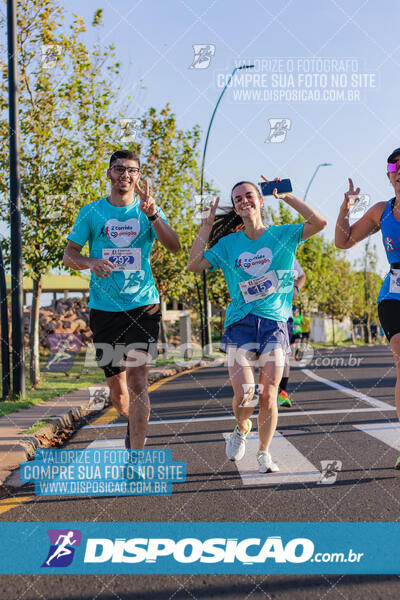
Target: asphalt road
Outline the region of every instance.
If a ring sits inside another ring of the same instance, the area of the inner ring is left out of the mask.
[[[273,521],[398,521],[400,502],[400,474],[392,468],[400,451],[400,433],[394,409],[395,370],[388,346],[317,350],[308,366],[292,368],[288,391],[293,401],[293,409],[280,409],[278,432],[272,444],[273,457],[282,469],[279,474],[258,474],[255,455],[258,435],[253,431],[249,437],[245,458],[236,464],[225,457],[225,437],[232,431],[231,392],[227,370],[224,366],[204,368],[181,376],[165,383],[151,394],[152,413],[146,448],[171,448],[174,460],[187,462],[187,481],[175,485],[171,496],[99,497],[94,499],[70,497],[36,497],[0,515],[0,521],[97,521],[188,521]],[[38,599],[103,600],[120,599],[247,598],[340,599],[399,598],[400,582],[397,576],[267,575],[153,575],[74,575],[0,576],[0,598],[28,600]],[[125,434],[125,424],[118,420],[106,426],[91,426],[81,429],[68,443],[69,448],[99,447],[111,439],[121,439]],[[19,492],[26,497],[32,494],[32,487],[24,485]]]

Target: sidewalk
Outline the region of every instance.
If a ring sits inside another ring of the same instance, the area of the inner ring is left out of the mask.
[[[7,479],[22,462],[34,457],[35,451],[38,447],[56,447],[69,437],[71,433],[87,422],[85,417],[100,413],[103,408],[110,406],[108,388],[105,384],[96,384],[44,402],[41,404],[6,415],[0,418],[0,497],[5,490]],[[160,380],[192,368],[204,366],[210,363],[203,361],[189,361],[184,367],[179,367],[174,364],[168,365],[162,368],[150,368],[149,386]],[[32,433],[23,433],[35,424],[43,420],[50,421]]]

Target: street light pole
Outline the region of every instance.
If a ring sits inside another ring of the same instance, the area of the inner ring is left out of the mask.
[[[328,166],[332,166],[332,163],[320,163],[316,168],[307,186],[304,197],[304,203],[306,200],[306,198],[311,185],[320,167]]]
[[[233,77],[237,70],[254,68],[254,65],[242,65],[244,66],[237,67],[233,70],[220,95],[212,114],[208,128],[203,152],[201,170],[201,194],[200,196],[202,209],[204,206],[203,192],[204,188],[204,172],[205,160],[209,136],[212,124],[217,110],[223,96]],[[212,345],[211,334],[209,321],[208,300],[207,277],[205,269],[202,273],[203,285],[203,325],[204,329],[202,332],[202,337],[203,354],[207,346],[211,352]]]
[[[9,106],[10,190],[10,218],[11,240],[11,297],[12,319],[12,360],[13,396],[25,395],[25,370],[24,347],[23,298],[22,249],[20,184],[19,167],[19,136],[18,113],[18,93],[17,60],[16,0],[7,0],[8,57],[8,84]]]
[[[1,359],[2,373],[2,400],[6,400],[8,398],[10,391],[10,351],[9,336],[8,313],[8,307],[6,281],[1,245],[0,243],[0,309],[1,331],[1,353],[2,361]]]

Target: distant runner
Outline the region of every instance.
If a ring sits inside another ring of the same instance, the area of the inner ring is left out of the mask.
[[[336,224],[335,243],[338,248],[347,249],[352,247],[369,236],[381,230],[383,242],[390,267],[389,271],[383,283],[377,299],[378,305],[378,315],[388,341],[395,361],[397,373],[397,380],[395,390],[395,398],[397,415],[400,420],[400,148],[396,148],[387,159],[387,176],[394,189],[395,196],[387,201],[379,202],[372,206],[357,222],[350,226],[349,221],[349,213],[352,207],[358,200],[360,188],[354,189],[353,181],[349,177],[349,188],[344,197]],[[400,457],[398,457],[395,464],[395,469],[400,469]]]
[[[290,408],[292,406],[292,402],[287,392],[287,387],[290,374],[290,364],[289,355],[286,353],[285,360],[285,364],[282,377],[279,386],[278,406]],[[306,280],[305,274],[297,259],[295,257],[294,264],[294,277],[293,296],[292,301],[295,302],[302,286],[303,286]],[[292,347],[293,340],[293,308],[287,323],[289,338],[289,342]]]
[[[302,339],[302,332],[303,316],[301,315],[297,306],[293,306],[293,343]]]
[[[96,359],[103,369],[110,389],[111,400],[114,406],[128,421],[125,447],[137,449],[144,447],[147,423],[150,415],[150,405],[147,387],[150,361],[157,355],[157,341],[161,314],[159,300],[150,265],[150,254],[156,237],[169,251],[176,252],[180,249],[178,236],[167,223],[165,215],[150,195],[148,182],[140,188],[140,160],[132,151],[120,150],[111,155],[107,176],[111,183],[111,194],[81,208],[70,234],[64,256],[64,264],[74,269],[91,269],[90,292],[90,324],[96,349]],[[82,256],[80,251],[89,240],[89,258]]]
[[[233,209],[225,215],[215,216],[219,199],[213,202],[209,214],[204,216],[202,225],[192,248],[188,265],[189,271],[200,272],[208,268],[221,268],[228,286],[231,300],[226,312],[225,329],[220,348],[228,353],[229,374],[234,393],[233,408],[237,424],[226,445],[226,455],[231,460],[239,460],[244,456],[246,438],[252,428],[251,416],[254,409],[252,400],[255,390],[254,366],[259,358],[259,406],[258,425],[259,449],[257,456],[259,471],[263,473],[279,471],[279,467],[273,461],[269,451],[269,446],[276,428],[278,415],[277,402],[278,385],[281,380],[286,354],[289,350],[287,323],[290,314],[293,290],[293,266],[296,250],[301,241],[321,231],[326,226],[326,220],[312,208],[292,194],[278,194],[274,189],[274,197],[284,201],[306,219],[306,223],[266,227],[262,215],[263,199],[256,184],[243,180],[234,186],[231,193]]]

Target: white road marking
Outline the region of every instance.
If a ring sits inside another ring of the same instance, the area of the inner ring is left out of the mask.
[[[102,448],[125,449],[125,437],[121,438],[115,439],[101,439],[95,440],[88,444],[87,448]],[[145,446],[148,439],[146,436],[145,441]]]
[[[400,451],[400,423],[380,423],[378,424],[353,424],[353,427],[377,439],[382,442],[386,445],[399,451]]]
[[[282,435],[278,432],[276,432],[271,443],[270,449],[273,460],[278,464],[281,472],[275,473],[259,473],[256,455],[258,448],[258,434],[251,432],[248,436],[246,442],[246,452],[244,457],[239,461],[235,463],[241,477],[243,484],[247,486],[262,485],[262,486],[269,485],[277,486],[281,484],[299,484],[315,482],[319,481],[321,477],[320,471],[292,444]],[[224,433],[225,440],[229,437],[230,433]]]
[[[106,448],[121,449],[125,449],[125,436],[124,438],[114,439],[103,439],[95,440],[88,444],[87,448]]]
[[[302,372],[306,374],[309,377],[317,381],[342,392],[347,395],[355,397],[367,403],[372,406],[382,410],[389,410],[394,408],[385,402],[379,400],[357,391],[346,387],[342,385],[325,378],[321,377],[314,372],[308,369],[302,369]]]
[[[279,413],[279,421],[282,417],[293,416],[307,416],[331,414],[348,414],[357,413],[380,412],[396,412],[396,410],[393,406],[387,405],[387,408],[357,408],[335,409],[327,409],[303,411],[285,410],[285,412],[281,411]],[[234,415],[225,415],[227,416],[204,417],[181,419],[149,420],[149,425],[163,424],[208,422],[224,420],[234,420]],[[122,427],[126,426],[125,420],[124,422],[105,424],[107,425],[86,425],[80,429],[92,429],[105,428]]]

